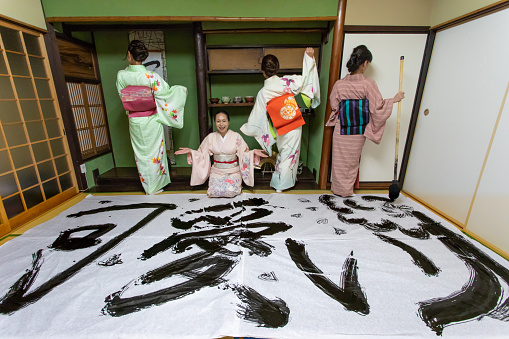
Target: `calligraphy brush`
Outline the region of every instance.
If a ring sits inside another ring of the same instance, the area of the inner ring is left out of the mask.
[[[401,101],[398,102],[397,117],[396,142],[395,149],[394,179],[389,188],[389,198],[391,202],[398,198],[401,190],[397,177],[398,160],[399,146],[400,123],[401,109]],[[400,56],[400,63],[399,86],[399,92],[403,91],[402,90],[403,70],[404,56]]]

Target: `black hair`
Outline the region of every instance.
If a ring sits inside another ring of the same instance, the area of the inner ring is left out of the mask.
[[[262,72],[263,70],[268,77],[273,77],[271,76],[276,75],[279,70],[279,62],[277,57],[273,55],[269,54],[265,56],[264,56],[262,60],[261,66]]]
[[[129,45],[128,48],[128,52],[130,52],[134,60],[137,61],[141,62],[145,60],[148,57],[149,53],[146,47],[142,41],[138,40],[132,40]]]
[[[355,72],[359,67],[361,65],[366,61],[372,62],[373,58],[372,54],[369,50],[365,45],[359,45],[353,49],[353,51],[346,65],[349,72]]]
[[[214,116],[214,120],[216,119],[218,114],[222,114],[221,113],[226,115],[228,120],[229,121],[230,121],[230,117],[228,113],[226,111],[222,110],[221,110],[217,112],[216,113]]]

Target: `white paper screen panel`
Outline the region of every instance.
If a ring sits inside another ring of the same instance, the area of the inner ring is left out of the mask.
[[[464,225],[470,207],[491,137],[504,95],[509,77],[509,10],[504,10],[437,33],[417,124],[404,185],[405,190]],[[424,109],[429,109],[429,115],[423,116]]]
[[[509,101],[506,97],[505,103],[489,154],[472,208],[472,210],[467,222],[467,229],[476,234],[509,254],[509,213],[507,213],[509,205],[509,181],[508,177],[509,171]],[[509,89],[509,78],[508,80],[508,91]]]
[[[373,61],[364,75],[375,80],[384,98],[392,98],[398,91],[399,85],[400,57],[404,56],[403,90],[406,96],[402,103],[400,131],[399,158],[401,160],[403,153],[420,70],[427,36],[426,34],[345,34],[341,74],[341,78],[349,73],[345,66],[354,48],[359,45],[366,45],[373,55]],[[393,113],[387,122],[381,144],[376,145],[367,139],[361,156],[360,175],[360,181],[367,182],[393,181],[397,114],[397,105],[394,105]]]

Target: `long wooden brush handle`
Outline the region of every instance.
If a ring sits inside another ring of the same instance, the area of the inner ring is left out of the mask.
[[[399,149],[399,140],[400,128],[401,106],[401,99],[398,103],[397,110],[397,120],[396,137],[395,154],[394,175],[394,180],[397,180],[398,157]],[[403,72],[404,59],[404,56],[400,56],[400,63],[399,84],[399,92],[403,91],[402,90]]]

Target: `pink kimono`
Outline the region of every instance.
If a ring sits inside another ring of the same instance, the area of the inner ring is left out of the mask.
[[[350,75],[350,74],[336,82],[330,94],[331,114],[326,126],[336,126],[333,136],[332,149],[332,182],[331,189],[333,193],[344,197],[353,195],[353,190],[359,167],[360,158],[366,138],[372,141],[376,144],[379,144],[383,135],[386,121],[391,115],[393,107],[393,99],[383,99],[381,94],[374,80],[366,78],[361,74]],[[348,99],[369,99],[369,112],[370,119],[365,129],[364,134],[352,135],[340,135],[340,121],[338,118],[338,112],[340,101]]]
[[[254,155],[254,152],[249,150],[247,145],[239,133],[229,130],[224,138],[217,132],[210,133],[203,141],[198,150],[192,150],[191,154],[188,154],[188,162],[193,165],[191,177],[191,186],[203,184],[209,177],[209,187],[207,193],[208,197],[233,197],[241,193],[242,180],[249,186],[254,186],[254,166],[259,163],[259,157]],[[213,162],[211,165],[211,156],[213,156]]]

